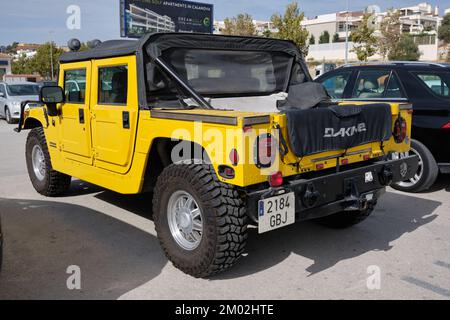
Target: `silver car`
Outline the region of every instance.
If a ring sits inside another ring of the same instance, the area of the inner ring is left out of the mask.
[[[39,94],[40,88],[38,84],[29,82],[15,83],[8,83],[2,82],[0,85],[0,118],[4,118],[10,124],[16,122],[20,117],[21,107],[21,103],[28,100],[33,101],[39,101]]]

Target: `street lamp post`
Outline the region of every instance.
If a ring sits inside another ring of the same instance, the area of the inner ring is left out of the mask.
[[[348,26],[349,20],[349,0],[346,0],[346,19],[345,30],[346,34],[345,47],[345,64],[348,64],[348,60],[349,42],[349,24]]]
[[[51,30],[50,33],[50,54],[51,70],[51,81],[55,80],[54,79],[54,70],[53,53],[53,47],[52,36],[51,36],[53,32]]]

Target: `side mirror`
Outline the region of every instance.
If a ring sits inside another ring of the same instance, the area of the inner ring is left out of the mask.
[[[50,117],[58,116],[58,113],[57,104],[65,102],[65,96],[64,91],[61,87],[57,86],[45,86],[41,88],[40,95],[40,102],[46,105],[47,107],[47,112]]]
[[[5,94],[2,92],[0,92],[0,96],[1,98],[5,98]]]

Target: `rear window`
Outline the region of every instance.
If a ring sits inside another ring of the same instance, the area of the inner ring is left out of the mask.
[[[446,98],[450,98],[450,89],[449,91],[450,83],[450,73],[416,73],[416,76],[435,94],[442,97]]]
[[[292,57],[284,53],[272,52],[245,51],[208,50],[198,49],[177,49],[166,52],[163,57],[166,62],[172,66],[174,70],[198,92],[204,95],[221,95],[228,96],[251,95],[251,94],[260,95],[269,94],[286,90],[287,84],[292,66]]]
[[[11,96],[24,96],[35,95],[39,95],[39,93],[40,89],[38,85],[8,85],[7,88],[8,94]]]

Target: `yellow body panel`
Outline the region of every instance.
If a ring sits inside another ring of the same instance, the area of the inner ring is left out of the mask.
[[[225,179],[218,176],[224,182],[242,187],[266,182],[269,174],[281,171],[285,177],[315,171],[318,164],[323,165],[323,169],[336,167],[337,163],[336,157],[342,154],[344,150],[323,153],[298,159],[291,152],[282,160],[277,152],[277,167],[261,170],[252,162],[256,137],[260,134],[270,132],[278,125],[282,128],[283,137],[287,138],[286,119],[284,115],[277,113],[272,114],[215,110],[199,110],[165,111],[166,113],[210,116],[237,119],[235,124],[202,123],[185,120],[164,119],[152,117],[152,111],[138,109],[138,92],[136,62],[135,56],[96,60],[92,62],[61,64],[59,84],[64,86],[64,70],[83,68],[90,69],[87,73],[86,102],[83,106],[64,104],[58,107],[62,110],[61,116],[47,119],[42,108],[27,110],[24,115],[26,128],[27,121],[33,118],[41,122],[45,132],[53,167],[55,170],[123,194],[133,194],[141,192],[147,166],[153,167],[149,160],[149,153],[157,138],[181,139],[194,142],[204,147],[216,171],[220,165],[232,166],[228,155],[233,148],[237,149],[241,160],[237,166],[233,166],[236,174],[234,179]],[[98,104],[98,67],[117,65],[128,65],[128,100],[126,106],[102,105]],[[398,145],[392,137],[381,149],[380,143],[367,144],[347,150],[348,156],[340,159],[348,159],[349,164],[364,161],[364,157],[377,158],[390,151],[405,152],[410,149],[410,138]],[[404,110],[400,104],[391,104],[392,114],[394,121],[400,114],[408,123],[408,137],[410,137],[412,118],[410,110]],[[249,132],[244,132],[245,120],[248,118],[268,116],[269,122],[250,126]],[[128,112],[130,116],[130,129],[123,129],[122,124],[122,112]],[[86,122],[81,126],[76,120],[80,107],[84,109]],[[215,148],[209,148],[210,142],[215,142]],[[75,139],[78,134],[80,139]]]

